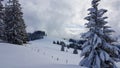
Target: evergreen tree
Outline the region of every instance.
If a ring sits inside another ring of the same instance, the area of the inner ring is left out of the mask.
[[[23,18],[23,14],[21,10],[21,5],[20,5],[18,0],[9,0],[5,6],[5,20],[6,28],[5,26],[6,34],[6,41],[10,43],[22,45],[23,43],[27,43],[27,39],[28,41],[27,36],[28,38],[25,28],[26,28]]]
[[[61,47],[61,51],[65,51],[65,43],[61,41],[60,43]]]
[[[55,40],[54,42],[53,40],[53,44],[56,44]]]
[[[84,66],[90,68],[117,68],[115,64],[115,62],[119,61],[120,55],[119,56],[120,51],[114,43],[115,42],[117,42],[117,40],[113,39],[111,35],[112,32],[115,32],[108,26],[107,25],[107,21],[104,20],[108,18],[103,16],[105,12],[106,14],[107,10],[103,9],[98,9],[99,1],[101,0],[93,0],[92,3],[92,8],[90,8],[87,10],[91,12],[87,15],[90,15],[85,18],[85,19],[89,21],[90,22],[86,23],[86,28],[90,29],[87,31],[89,32],[87,32],[82,35],[83,36],[81,37],[86,39],[86,41],[82,46],[82,50],[83,48],[81,55],[82,57],[83,55],[83,58],[80,63],[81,66]]]
[[[65,51],[65,45],[61,45],[61,51]]]
[[[57,42],[58,46],[60,43],[58,40]]]
[[[0,39],[4,40],[4,31],[5,27],[4,20],[4,14],[3,10],[4,8],[2,2],[4,0],[0,0]]]
[[[77,52],[78,47],[76,46],[74,46],[74,49],[73,54],[78,54],[78,50]]]

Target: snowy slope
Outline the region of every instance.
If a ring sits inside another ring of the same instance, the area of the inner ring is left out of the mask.
[[[71,51],[72,49],[69,50],[69,52],[61,52],[60,50],[60,46],[52,44],[52,40],[54,39],[46,38],[42,40],[40,40],[34,41],[29,43],[29,44],[23,46],[19,46],[11,44],[4,43],[0,43],[0,68],[81,68],[83,67],[79,67],[78,64],[80,60],[79,55],[74,55],[70,52],[73,52]]]
[[[48,38],[46,38],[42,40],[33,41],[35,42],[30,42],[30,45],[27,45],[27,48],[31,48],[35,51],[40,54],[42,54],[46,56],[50,59],[51,59],[51,61],[55,64],[71,64],[78,65],[80,61],[80,54],[76,55],[72,54],[73,50],[71,49],[67,50],[67,48],[65,49],[69,52],[62,52],[60,51],[61,47],[62,46],[53,44],[52,45],[53,39],[49,38],[51,39]]]
[[[38,66],[46,64],[50,64],[50,60],[48,59],[44,56],[38,54],[25,47],[21,46],[12,45],[10,44],[6,44],[0,43],[0,68],[30,68],[31,66],[35,66],[33,67],[40,65]],[[46,61],[44,60],[43,62],[43,59],[46,59]]]
[[[61,52],[60,49],[61,47],[58,45],[52,44],[53,40],[60,40],[62,39],[49,38],[45,38],[45,39],[33,41],[26,45],[22,46],[15,45],[11,44],[4,43],[0,43],[0,68],[83,68],[78,65],[81,59],[79,53],[78,55],[72,54],[73,50],[71,49],[68,50],[66,49],[68,52]],[[117,63],[118,68],[120,68],[120,63]],[[79,52],[80,54],[80,51]]]

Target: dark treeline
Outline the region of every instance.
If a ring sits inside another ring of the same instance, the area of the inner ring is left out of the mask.
[[[31,41],[41,39],[45,38],[43,37],[47,35],[46,34],[44,31],[36,31],[32,33],[28,33],[28,40]]]

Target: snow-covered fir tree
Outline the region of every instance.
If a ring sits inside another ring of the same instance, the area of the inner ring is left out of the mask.
[[[0,0],[0,39],[2,39],[3,41],[4,37],[4,31],[5,27],[4,20],[4,14],[3,10],[4,8],[2,2],[4,0]]]
[[[61,45],[61,51],[65,51],[65,45]]]
[[[74,46],[74,49],[73,54],[78,54],[78,49],[77,51],[78,47],[76,46]]]
[[[83,38],[87,40],[82,46],[83,50],[82,51],[81,56],[83,56],[83,58],[80,63],[80,66],[84,66],[90,68],[117,68],[115,64],[115,62],[119,61],[120,59],[119,59],[120,57],[119,52],[120,54],[120,50],[115,44],[114,46],[114,42],[118,41],[116,40],[111,37],[111,33],[114,32],[111,28],[112,27],[107,26],[107,22],[108,23],[105,19],[109,18],[102,15],[108,11],[105,9],[100,9],[98,8],[99,2],[101,0],[92,0],[92,7],[87,10],[90,11],[90,12],[87,17],[84,18],[89,21],[89,22],[85,24],[87,26],[85,27],[89,29],[88,32],[87,32],[82,35],[82,39]]]
[[[5,20],[6,28],[5,26],[6,34],[6,41],[10,43],[22,45],[23,43],[27,43],[27,34],[25,28],[26,28],[23,17],[23,14],[21,10],[21,5],[20,5],[18,0],[10,0],[6,3],[5,8]]]

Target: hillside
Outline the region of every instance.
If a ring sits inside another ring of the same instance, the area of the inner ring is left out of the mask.
[[[68,51],[66,47],[66,51],[68,52],[61,52],[60,49],[61,47],[58,45],[52,44],[53,40],[62,40],[60,39],[50,38],[46,37],[45,39],[33,41],[29,42],[29,44],[22,46],[15,45],[11,44],[4,43],[0,43],[0,68],[82,68],[84,67],[80,67],[79,64],[80,60],[81,60],[80,56],[80,52],[79,50],[79,54],[75,55],[76,54],[72,54],[73,50],[74,49],[69,49]],[[120,63],[117,63],[118,68],[120,68]]]
[[[46,39],[34,41],[29,43],[29,44],[22,46],[15,45],[11,44],[4,43],[0,43],[0,68],[79,68],[78,64],[79,64],[80,59],[79,57],[81,56],[72,54],[72,49],[68,50],[68,52],[61,52],[60,49],[61,47],[58,45],[56,45],[52,44],[52,40],[54,39],[48,38],[44,38]]]

